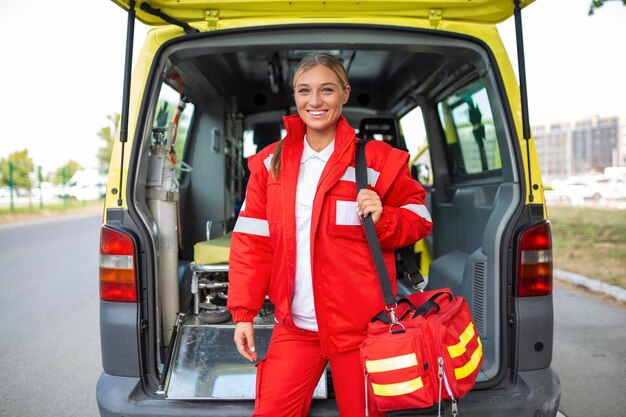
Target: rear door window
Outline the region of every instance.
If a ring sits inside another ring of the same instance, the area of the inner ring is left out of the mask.
[[[408,150],[410,154],[410,166],[413,177],[419,181],[424,186],[429,186],[433,185],[432,170],[429,147],[428,146],[426,129],[422,111],[420,107],[416,107],[401,118],[399,121],[406,144]]]
[[[458,90],[438,103],[438,110],[447,145],[447,153],[448,163],[452,177],[460,177],[501,172],[502,165],[500,155],[489,98],[482,81],[478,80]]]

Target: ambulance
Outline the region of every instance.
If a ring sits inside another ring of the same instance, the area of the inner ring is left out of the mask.
[[[415,244],[413,256],[429,282],[428,289],[448,288],[468,301],[483,348],[484,360],[475,388],[458,402],[458,412],[467,417],[510,416],[556,416],[560,398],[560,380],[551,365],[553,348],[552,243],[537,155],[528,117],[523,48],[523,8],[532,6],[532,0],[296,0],[274,1],[230,0],[112,0],[128,18],[126,61],[120,124],[111,157],[101,230],[99,265],[102,372],[95,391],[101,416],[244,416],[253,414],[256,367],[238,355],[233,342],[233,321],[225,306],[228,298],[228,257],[232,231],[245,197],[248,176],[247,159],[284,135],[283,116],[296,113],[290,81],[296,64],[310,51],[326,51],[338,57],[348,71],[352,93],[343,114],[360,135],[384,141],[409,153],[412,172],[427,190],[427,205],[433,221],[433,234]],[[337,416],[331,370],[326,369],[315,390],[309,416]],[[274,324],[272,302],[268,299],[254,321],[258,355],[263,358]],[[515,19],[519,82],[495,25],[507,19]],[[144,40],[132,39],[136,20],[152,27]],[[413,292],[400,267],[397,279],[401,293]],[[134,48],[141,48],[133,69],[131,64]]]

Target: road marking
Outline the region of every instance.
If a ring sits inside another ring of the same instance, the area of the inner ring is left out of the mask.
[[[568,417],[565,415],[559,410],[556,416],[557,417]]]

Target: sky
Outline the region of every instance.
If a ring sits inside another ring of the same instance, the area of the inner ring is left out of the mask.
[[[5,158],[12,152],[26,149],[36,166],[42,165],[44,172],[54,171],[71,159],[86,167],[96,167],[96,151],[103,143],[96,134],[101,128],[108,125],[107,115],[121,112],[127,14],[112,2],[105,0],[90,0],[87,8],[84,0],[66,0],[61,3],[44,0],[1,0],[0,8],[0,78],[3,82],[0,88],[0,158]],[[530,119],[531,125],[572,121],[595,115],[605,116],[626,115],[626,55],[623,44],[626,37],[626,8],[619,2],[609,2],[590,17],[586,15],[591,0],[537,0],[523,11],[523,16]],[[514,24],[512,18],[497,26],[517,71]],[[135,31],[135,57],[148,28],[137,21]],[[82,18],[88,9],[90,19]]]

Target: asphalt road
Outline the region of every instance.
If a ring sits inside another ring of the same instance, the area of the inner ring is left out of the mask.
[[[35,222],[19,225],[0,226],[0,412],[0,416],[27,417],[33,416],[98,417],[94,386],[101,371],[98,320],[98,258],[99,214],[52,221]],[[588,294],[557,287],[554,294],[555,316],[555,333],[554,364],[561,377],[562,393],[561,410],[568,417],[626,416],[626,309],[612,306]]]
[[[81,417],[99,416],[95,399],[95,385],[101,370],[98,319],[98,244],[100,219],[98,215],[53,221],[30,223],[23,226],[0,226],[0,415],[15,417],[46,416]]]
[[[613,306],[599,298],[583,291],[573,291],[558,287],[554,292],[555,329],[554,338],[553,365],[560,376],[562,393],[560,409],[567,417],[626,417],[626,309]]]

